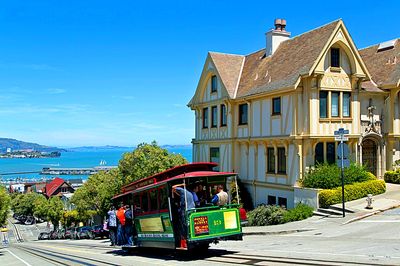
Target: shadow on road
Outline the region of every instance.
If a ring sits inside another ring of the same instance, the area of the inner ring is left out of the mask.
[[[136,248],[128,251],[122,250],[118,250],[108,251],[107,254],[112,254],[116,256],[137,256],[149,258],[168,260],[187,261],[204,260],[208,258],[215,257],[219,257],[224,255],[228,255],[238,253],[234,252],[225,250],[217,250],[211,249],[204,251],[205,250],[199,251],[180,251],[164,249],[150,248]]]

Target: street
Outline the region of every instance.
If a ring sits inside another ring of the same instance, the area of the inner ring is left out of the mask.
[[[15,238],[16,233],[10,230],[11,245],[7,248],[0,249],[0,257],[1,265],[131,265],[166,265],[179,264],[202,265],[238,264],[255,265],[288,265],[292,264],[317,265],[400,265],[400,230],[398,230],[400,223],[400,209],[396,208],[349,224],[343,224],[341,218],[335,217],[329,217],[325,218],[315,217],[308,219],[307,224],[310,229],[295,233],[255,235],[245,235],[243,241],[220,242],[216,245],[212,245],[207,253],[197,254],[154,249],[137,249],[130,253],[109,246],[108,240],[48,240],[38,241],[34,238],[40,230],[35,226],[17,225],[25,241],[17,244]]]

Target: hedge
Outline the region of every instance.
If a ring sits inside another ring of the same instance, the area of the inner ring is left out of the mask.
[[[381,180],[371,180],[359,183],[355,183],[350,185],[345,185],[345,201],[349,201],[359,199],[365,197],[369,194],[376,195],[384,193],[386,190],[386,186],[385,181]],[[322,190],[319,194],[319,203],[320,207],[327,207],[334,204],[340,203],[342,200],[342,187],[337,187],[339,188]]]
[[[260,226],[273,225],[302,220],[312,216],[313,214],[313,208],[304,204],[299,203],[294,209],[287,210],[279,206],[265,205],[261,205],[251,211],[247,213],[249,225],[252,226]]]
[[[388,171],[384,174],[384,178],[385,182],[397,184],[400,184],[400,172],[398,171]]]
[[[315,188],[324,189],[333,189],[337,187],[341,186],[341,169],[335,164],[319,164],[313,169],[305,175],[303,179],[300,181],[303,187]],[[376,177],[372,174],[367,171],[364,166],[352,163],[349,167],[344,169],[344,179],[345,185],[376,179]]]

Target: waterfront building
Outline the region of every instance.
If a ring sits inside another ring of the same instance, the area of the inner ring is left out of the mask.
[[[58,177],[56,177],[50,182],[45,185],[43,192],[47,198],[49,198],[53,196],[60,196],[60,197],[65,194],[74,193],[74,189],[71,185],[71,184],[66,181],[65,180]]]
[[[358,50],[342,20],[337,20],[293,38],[286,28],[286,20],[276,19],[274,28],[266,33],[266,47],[247,55],[237,55],[212,52],[208,53],[195,94],[188,105],[195,113],[195,136],[193,140],[193,162],[207,161],[218,162],[220,171],[235,171],[247,187],[256,205],[262,203],[283,205],[289,208],[294,207],[296,191],[299,179],[316,163],[336,163],[337,144],[334,139],[334,131],[344,127],[350,131],[348,144],[352,161],[364,164],[375,175],[382,178],[385,171],[391,169],[400,155],[400,114],[399,105],[400,75],[400,39],[393,40]]]

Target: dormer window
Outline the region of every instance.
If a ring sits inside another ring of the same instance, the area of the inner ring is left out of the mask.
[[[211,93],[213,93],[217,92],[217,76],[215,75],[214,74],[211,78]]]
[[[338,68],[340,67],[340,49],[338,48],[331,48],[331,67],[335,67]]]

